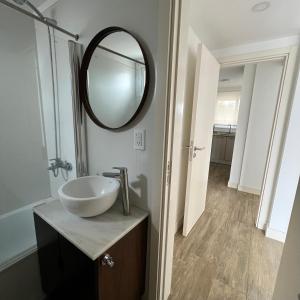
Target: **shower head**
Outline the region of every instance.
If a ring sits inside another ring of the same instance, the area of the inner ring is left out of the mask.
[[[13,1],[17,4],[19,5],[23,5],[25,4],[38,15],[41,19],[45,20],[49,23],[53,25],[57,25],[57,21],[53,19],[45,17],[44,16],[32,3],[27,0],[11,0]]]
[[[24,5],[24,4],[26,5],[38,15],[41,19],[45,19],[43,15],[30,1],[26,0],[11,0],[13,1],[17,4],[20,5]]]
[[[19,5],[23,5],[26,1],[27,0],[12,0]]]

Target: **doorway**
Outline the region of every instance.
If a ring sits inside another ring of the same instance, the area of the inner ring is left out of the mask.
[[[221,68],[212,140],[211,156],[205,210],[189,234],[187,238],[183,238],[179,231],[175,237],[173,280],[170,299],[219,299],[223,295],[224,299],[271,299],[282,250],[282,243],[266,239],[262,231],[256,228],[255,224],[259,206],[259,198],[262,188],[269,150],[271,142],[272,132],[282,82],[284,67],[284,59],[275,59],[267,61],[257,61],[250,64],[242,64],[238,66]],[[267,263],[257,266],[258,258]],[[237,178],[236,182],[232,181]]]
[[[170,292],[170,284],[172,275],[173,241],[174,233],[180,226],[180,215],[177,208],[182,206],[176,202],[182,200],[183,189],[182,180],[184,167],[180,166],[181,160],[185,155],[183,149],[187,142],[177,133],[186,132],[186,123],[181,129],[177,116],[183,113],[185,109],[184,96],[188,96],[192,91],[186,87],[191,87],[191,81],[185,82],[187,78],[191,79],[190,69],[186,72],[185,68],[195,65],[192,58],[195,52],[195,46],[197,38],[190,39],[191,29],[187,11],[188,3],[175,1],[182,12],[177,20],[175,6],[175,24],[179,21],[179,26],[174,28],[172,47],[176,58],[171,66],[171,74],[176,75],[170,77],[171,95],[169,115],[169,131],[166,146],[165,170],[172,170],[170,177],[170,172],[166,171],[168,181],[164,192],[166,200],[163,204],[162,224],[167,224],[162,228],[161,245],[161,269],[160,276],[163,280],[162,299],[166,299]],[[261,229],[265,229],[268,236],[268,220],[272,207],[272,192],[276,185],[276,171],[280,162],[280,150],[284,135],[292,85],[294,78],[294,72],[296,64],[297,46],[287,46],[283,48],[262,48],[250,47],[248,52],[242,48],[237,48],[236,52],[224,51],[218,52],[218,60],[221,64],[222,68],[246,65],[280,59],[284,60],[281,84],[278,94],[278,98],[269,146],[262,184],[256,226]],[[230,186],[231,169],[227,174],[227,178],[224,182],[222,193],[226,191],[236,192],[240,189],[239,193],[247,193],[241,190],[243,187],[239,180],[235,182],[238,186]],[[172,99],[172,93],[175,93],[174,103]],[[187,117],[182,115],[183,123]],[[239,172],[237,178],[242,178]],[[206,209],[201,218],[206,215]],[[241,107],[239,107],[239,115],[241,112]],[[244,150],[243,154],[240,160],[243,160]],[[188,273],[180,273],[184,276]],[[233,150],[232,161],[234,156]]]

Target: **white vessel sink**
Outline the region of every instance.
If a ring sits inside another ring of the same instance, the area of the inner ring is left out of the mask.
[[[117,198],[120,186],[119,181],[115,179],[111,178],[107,178],[102,176],[87,176],[71,180],[66,183],[59,188],[58,193],[61,201],[63,205],[67,210],[76,215],[82,217],[90,217],[98,215],[103,213],[109,209],[115,202]]]

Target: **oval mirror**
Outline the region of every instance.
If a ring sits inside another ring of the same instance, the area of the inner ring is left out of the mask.
[[[134,120],[144,104],[148,92],[149,84],[149,68],[145,53],[139,41],[130,32],[118,27],[110,27],[100,32],[92,39],[85,52],[80,71],[80,97],[89,116],[96,124],[104,128],[113,130],[122,128]]]

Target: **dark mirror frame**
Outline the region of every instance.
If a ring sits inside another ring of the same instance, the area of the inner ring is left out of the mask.
[[[82,61],[79,73],[79,92],[81,101],[87,113],[93,122],[97,125],[108,130],[117,131],[125,127],[135,119],[140,112],[142,108],[145,103],[149,90],[150,71],[147,56],[145,51],[139,40],[130,32],[120,27],[108,27],[97,34],[91,41],[85,51]],[[87,83],[89,65],[93,54],[95,50],[101,41],[106,37],[115,32],[126,32],[135,39],[139,46],[143,55],[145,66],[146,75],[145,78],[145,86],[143,95],[140,103],[137,109],[129,121],[123,125],[117,128],[112,128],[107,126],[100,121],[94,113],[89,101],[88,90],[88,81]]]

